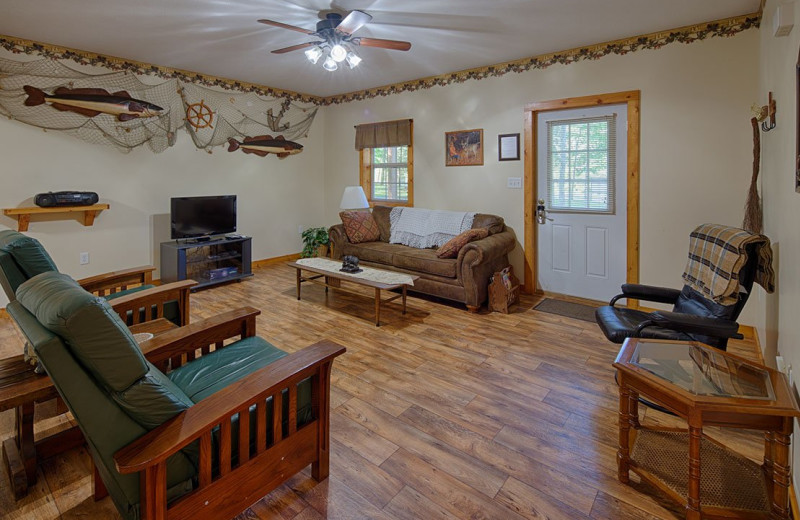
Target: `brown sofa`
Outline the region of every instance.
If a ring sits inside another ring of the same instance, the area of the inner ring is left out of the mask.
[[[420,276],[411,290],[463,303],[474,313],[487,299],[489,280],[493,273],[509,265],[508,254],[516,245],[515,233],[506,227],[502,217],[486,214],[476,214],[472,228],[484,227],[489,229],[489,237],[472,242],[462,248],[455,259],[441,259],[436,256],[436,249],[418,249],[399,244],[390,244],[390,222],[389,217],[392,207],[375,206],[372,212],[380,230],[380,240],[355,244],[349,242],[342,223],[331,227],[329,231],[334,259],[340,259],[344,255],[353,255],[359,258],[361,264]]]

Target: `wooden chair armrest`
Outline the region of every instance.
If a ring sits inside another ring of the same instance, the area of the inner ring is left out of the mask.
[[[94,293],[100,292],[99,296],[103,296],[112,292],[117,292],[110,289],[124,289],[131,285],[151,284],[152,280],[152,273],[156,267],[148,265],[117,271],[102,274],[78,280],[79,285],[89,292]]]
[[[116,452],[114,456],[117,470],[123,474],[138,472],[165,461],[170,456],[205,434],[209,434],[214,427],[239,412],[283,389],[308,377],[320,369],[323,364],[332,362],[334,358],[344,353],[346,348],[329,340],[323,340],[302,350],[284,357],[213,394]]]
[[[127,294],[109,301],[112,308],[127,322],[129,311],[134,324],[139,323],[143,314],[146,322],[152,318],[151,307],[156,307],[157,318],[163,317],[164,307],[166,303],[177,300],[180,314],[180,325],[186,325],[189,321],[189,297],[190,289],[198,283],[193,280],[183,280]],[[141,309],[145,309],[144,313],[140,313]]]
[[[166,332],[140,344],[141,349],[148,361],[159,367],[170,359],[189,353],[193,353],[197,350],[213,344],[220,346],[225,339],[239,336],[243,338],[254,336],[256,329],[256,316],[262,312],[252,307],[242,307],[199,321]]]

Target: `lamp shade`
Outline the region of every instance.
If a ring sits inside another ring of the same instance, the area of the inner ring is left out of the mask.
[[[340,209],[361,209],[368,208],[369,204],[362,187],[360,186],[346,186],[340,204]]]

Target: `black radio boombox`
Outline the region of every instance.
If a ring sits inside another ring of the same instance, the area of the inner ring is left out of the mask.
[[[99,199],[98,194],[94,192],[62,191],[60,192],[50,192],[37,194],[34,199],[34,203],[38,206],[43,207],[76,206],[86,206],[96,204]]]

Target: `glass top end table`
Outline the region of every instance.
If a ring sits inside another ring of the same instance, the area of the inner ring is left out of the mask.
[[[771,379],[768,371],[755,365],[726,355],[720,350],[697,343],[668,343],[639,340],[636,345],[630,361],[632,365],[641,368],[674,385],[695,395],[702,396],[730,397],[765,400],[774,400],[775,396]]]

